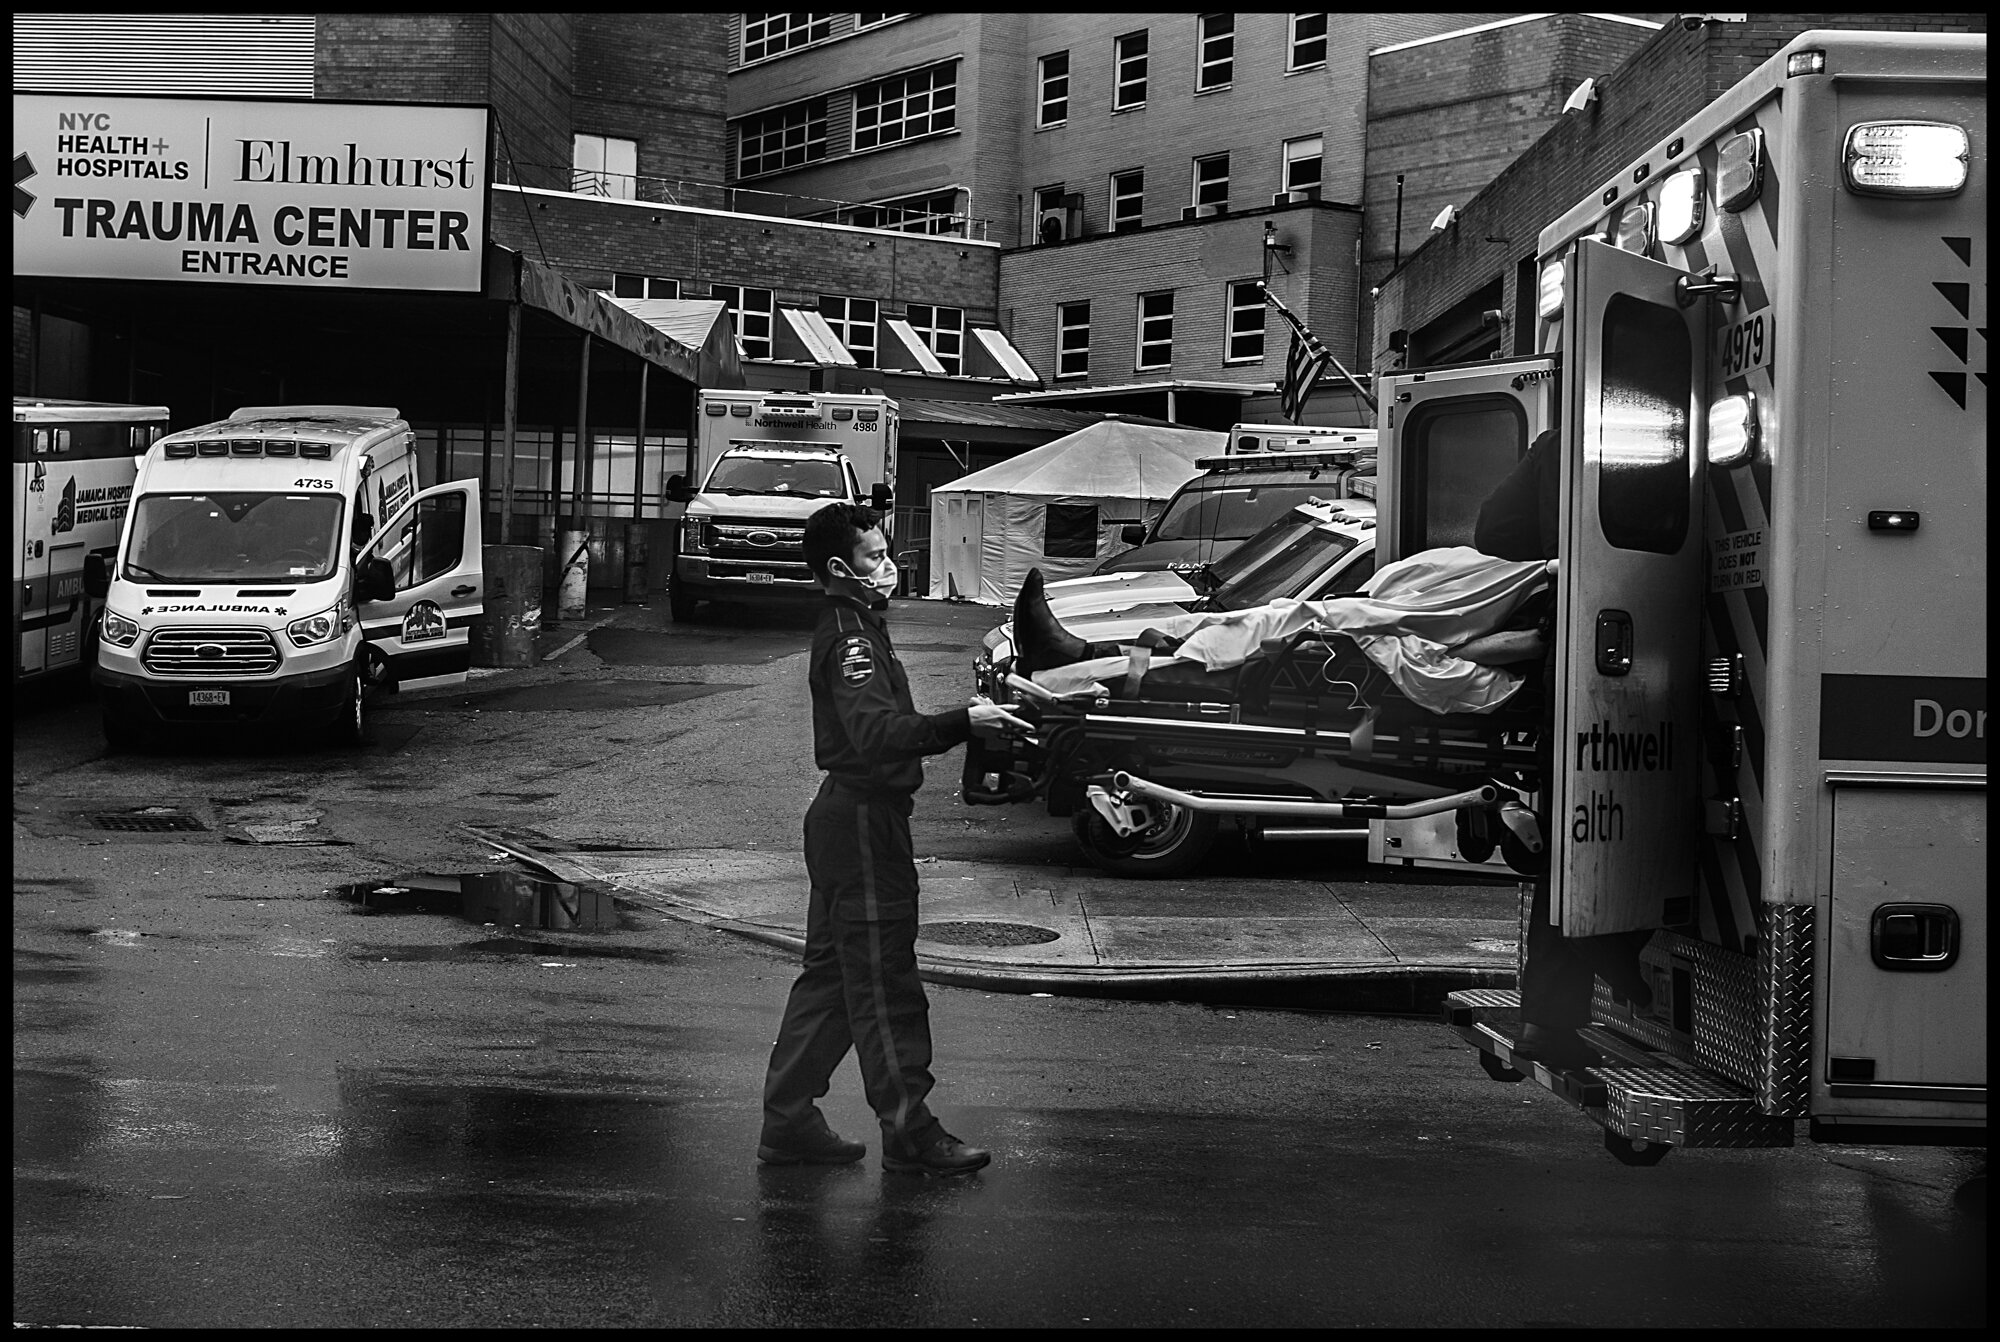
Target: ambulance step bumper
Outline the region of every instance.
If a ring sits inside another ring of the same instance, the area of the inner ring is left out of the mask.
[[[1481,1053],[1482,1066],[1498,1080],[1531,1080],[1579,1107],[1608,1131],[1607,1144],[1620,1151],[1612,1137],[1641,1150],[1680,1147],[1771,1147],[1793,1145],[1795,1121],[1764,1114],[1752,1093],[1672,1056],[1596,1024],[1578,1033],[1603,1058],[1599,1066],[1574,1070],[1555,1068],[1514,1053],[1521,1031],[1517,989],[1469,989],[1448,993],[1442,1011],[1445,1022]]]

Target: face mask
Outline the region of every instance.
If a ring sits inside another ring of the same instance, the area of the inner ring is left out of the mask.
[[[855,574],[843,560],[843,567],[848,571],[843,575],[868,587],[876,594],[885,597],[893,593],[898,584],[898,571],[894,562],[885,555],[880,564],[867,575]]]

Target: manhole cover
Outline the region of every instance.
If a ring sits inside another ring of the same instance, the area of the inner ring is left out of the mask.
[[[920,924],[917,939],[954,945],[1018,946],[1044,943],[1058,939],[1061,933],[1036,926],[999,922],[941,922]]]
[[[207,827],[193,816],[161,808],[133,812],[96,813],[86,817],[92,824],[102,830],[133,832],[205,832]]]

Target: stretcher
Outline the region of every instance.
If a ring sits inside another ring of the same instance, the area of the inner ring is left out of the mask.
[[[1539,674],[1531,674],[1513,697],[1491,713],[1438,715],[1410,702],[1351,639],[1310,629],[1268,645],[1239,667],[1211,673],[1188,663],[1143,671],[1135,653],[1133,675],[1060,695],[1012,673],[1003,682],[1034,729],[974,738],[961,793],[973,805],[1044,801],[1052,815],[1070,816],[1085,853],[1102,869],[1129,875],[1178,875],[1198,861],[1223,816],[1263,841],[1363,835],[1367,821],[1453,813],[1464,832],[1484,835],[1517,871],[1533,872],[1544,846],[1527,798],[1539,788],[1538,745],[1544,722]]]

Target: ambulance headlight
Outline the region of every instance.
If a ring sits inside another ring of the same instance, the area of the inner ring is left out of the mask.
[[[340,634],[344,627],[341,608],[336,607],[290,622],[286,628],[287,635],[295,645],[304,648],[326,643]]]
[[[1541,268],[1537,308],[1539,320],[1553,321],[1562,313],[1565,273],[1564,262],[1559,258],[1548,262]]]
[[[133,620],[107,608],[103,613],[101,633],[103,641],[117,647],[130,647],[136,642],[140,632],[138,624]]]
[[[1701,230],[1705,211],[1703,171],[1698,167],[1692,167],[1672,174],[1663,182],[1658,207],[1658,231],[1660,240],[1671,245],[1681,245],[1695,237]]]
[[[1720,399],[1711,406],[1708,414],[1707,457],[1711,467],[1731,467],[1747,461],[1754,453],[1760,434],[1755,394],[1748,393]]]
[[[1957,193],[1967,183],[1970,141],[1963,127],[1947,123],[1904,121],[1859,122],[1848,131],[1843,152],[1843,173],[1849,189],[1857,194],[1887,196],[1945,196]]]
[[[692,554],[707,554],[710,548],[709,523],[705,518],[684,518],[682,524],[682,544],[684,552]]]

